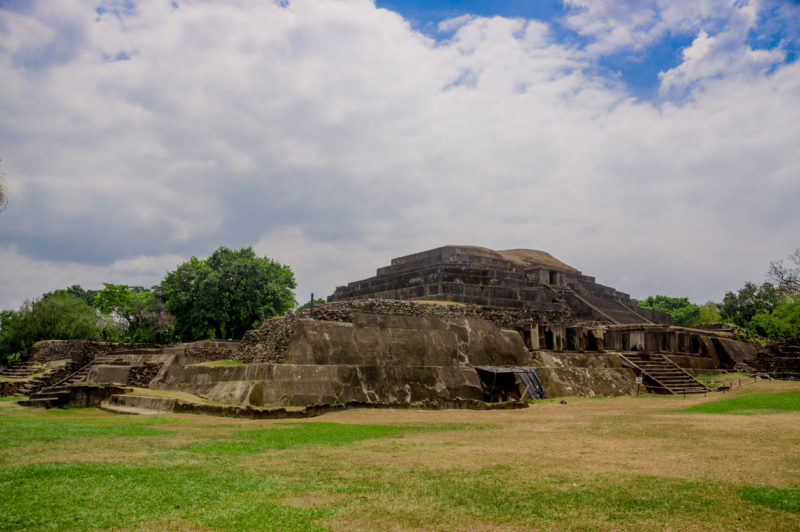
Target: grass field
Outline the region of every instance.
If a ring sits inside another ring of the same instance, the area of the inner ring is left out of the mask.
[[[99,529],[150,530],[410,530],[800,530],[800,383],[760,382],[731,391],[696,397],[654,397],[551,400],[517,411],[464,411],[347,410],[302,422],[256,421],[185,415],[117,416],[96,409],[31,411],[9,400],[0,401],[0,530],[76,530]]]

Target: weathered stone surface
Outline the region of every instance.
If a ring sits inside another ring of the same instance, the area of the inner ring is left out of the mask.
[[[138,366],[131,366],[127,378],[127,385],[143,388],[148,388],[150,383],[158,374],[164,365],[164,363],[154,362],[146,362],[142,365]]]
[[[528,404],[521,401],[509,401],[501,403],[489,403],[468,399],[441,399],[433,401],[405,402],[401,403],[349,401],[345,403],[332,404],[328,403],[308,405],[302,409],[268,408],[259,407],[192,403],[174,399],[117,394],[102,404],[101,408],[120,413],[156,413],[161,410],[185,414],[197,414],[250,419],[299,419],[313,417],[329,412],[339,411],[352,408],[433,409],[505,410],[527,408]]]
[[[354,401],[373,402],[412,402],[442,399],[483,399],[483,389],[476,371],[472,367],[319,365],[279,364],[249,364],[244,366],[222,367],[194,366],[170,368],[162,382],[152,384],[153,388],[190,391],[210,400],[230,404],[241,404],[258,406],[280,404],[310,404]]]
[[[0,397],[2,397],[14,395],[20,391],[27,382],[25,381],[0,381]]]
[[[542,366],[554,368],[570,368],[574,367],[585,368],[622,368],[623,366],[618,353],[590,353],[568,352],[559,353],[557,352],[542,352],[535,355],[538,361],[537,366]]]
[[[772,378],[785,379],[800,380],[800,332],[796,337],[787,341],[770,344],[767,348],[759,351],[757,355],[748,360],[748,363],[756,369],[759,373],[768,375]]]
[[[201,340],[203,341],[193,342],[186,344],[182,344],[184,347],[184,353],[188,358],[197,362],[213,361],[234,358],[240,347],[240,342],[227,340]]]
[[[313,318],[315,322],[327,321],[343,323],[353,323],[354,316],[370,314],[385,316],[404,316],[425,318],[454,319],[466,318],[487,320],[502,328],[517,328],[522,324],[541,323],[574,323],[574,318],[567,312],[538,311],[533,309],[508,309],[467,305],[446,305],[404,301],[372,299],[368,300],[343,301],[315,306]],[[266,318],[258,329],[246,333],[235,356],[245,362],[281,362],[290,340],[297,332],[298,323],[311,317],[310,308],[298,313],[279,317]]]
[[[390,266],[379,268],[376,276],[340,286],[327,300],[335,301],[370,298],[406,300],[440,300],[499,307],[536,309],[543,311],[563,311],[568,307],[574,315],[586,320],[598,320],[614,323],[670,323],[667,314],[639,308],[628,295],[596,283],[593,277],[587,276],[543,251],[522,249],[498,251],[472,246],[445,246],[423,252],[393,259]]]
[[[585,397],[631,395],[636,393],[635,372],[628,368],[559,367],[541,367],[537,369],[542,386],[549,397],[570,396],[581,396]]]

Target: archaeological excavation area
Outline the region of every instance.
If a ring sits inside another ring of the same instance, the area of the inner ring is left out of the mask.
[[[337,288],[327,303],[292,314],[265,319],[260,327],[245,334],[241,341],[209,341],[172,345],[114,344],[91,340],[43,342],[27,352],[21,362],[7,371],[1,390],[4,395],[23,394],[29,398],[21,403],[36,407],[101,404],[116,411],[161,410],[251,416],[302,417],[349,405],[421,408],[523,408],[526,400],[567,396],[614,396],[640,393],[689,394],[709,391],[694,377],[729,371],[758,357],[756,346],[737,340],[727,328],[689,329],[671,326],[667,315],[638,307],[628,295],[606,286],[546,253],[534,250],[496,251],[468,246],[448,246],[395,259],[373,277]]]

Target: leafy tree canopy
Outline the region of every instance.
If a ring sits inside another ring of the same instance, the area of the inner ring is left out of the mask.
[[[71,295],[63,290],[59,290],[39,300],[26,301],[17,312],[3,311],[0,317],[0,357],[5,357],[22,351],[40,340],[53,339],[72,339],[96,337],[100,333],[96,311],[79,298]]]
[[[748,325],[748,329],[760,335],[775,340],[785,340],[794,337],[800,329],[800,295],[797,294],[792,296],[787,297],[770,312],[760,312],[754,315],[751,321]]]
[[[757,313],[770,313],[781,301],[781,296],[771,283],[765,283],[760,286],[749,282],[737,292],[726,292],[719,310],[723,320],[747,328],[750,322]]]
[[[264,317],[283,314],[296,305],[293,290],[296,286],[293,272],[290,268],[266,257],[257,257],[250,246],[237,251],[221,246],[206,259],[192,258],[167,274],[158,289],[165,301],[168,309],[175,317],[175,334],[184,341],[208,338],[240,338],[248,330],[258,325]]]
[[[64,290],[68,294],[79,298],[84,301],[87,305],[94,306],[94,301],[98,291],[96,290],[87,290],[76,284],[69,287]],[[41,297],[44,299],[49,297],[55,293],[53,292],[47,292]]]
[[[174,319],[167,311],[163,301],[151,291],[142,287],[120,284],[104,283],[104,289],[97,292],[94,301],[94,305],[111,318],[104,326],[103,334],[106,339],[111,340],[137,342],[152,342],[165,343],[172,340],[173,331],[172,326]]]
[[[675,325],[683,326],[687,326],[699,323],[698,319],[701,313],[701,307],[692,303],[685,297],[670,297],[662,295],[650,296],[637,303],[640,307],[667,313]]]

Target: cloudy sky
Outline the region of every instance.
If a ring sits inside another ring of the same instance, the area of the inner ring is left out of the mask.
[[[608,285],[638,297],[658,293],[688,297],[700,303],[763,278],[770,260],[784,258],[800,243],[800,2],[769,0],[568,0],[562,1],[241,0],[0,0],[0,154],[9,203],[0,216],[0,308],[17,308],[24,299],[73,284],[96,289],[104,281],[151,286],[189,256],[205,257],[219,246],[248,247],[293,267],[298,281],[297,299],[330,294],[336,285],[367,277],[394,257],[447,244],[543,249]]]

